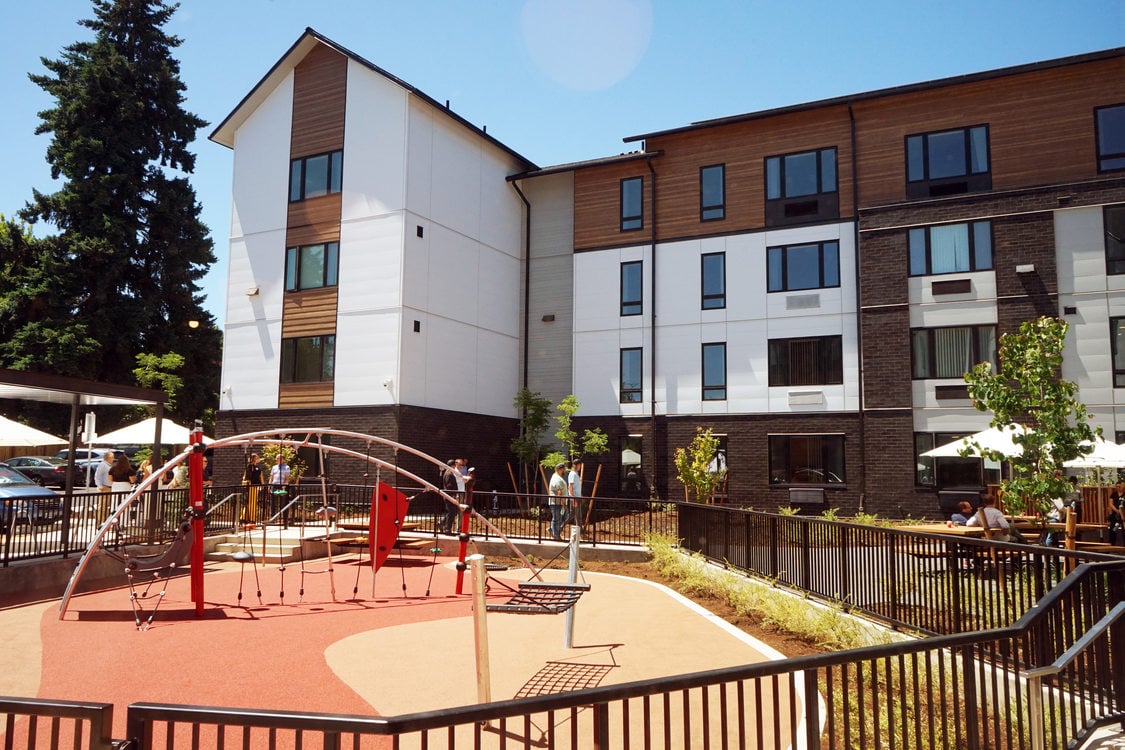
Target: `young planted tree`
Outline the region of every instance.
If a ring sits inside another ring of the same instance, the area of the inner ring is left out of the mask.
[[[531,491],[534,481],[529,475],[539,467],[542,450],[541,440],[548,427],[550,418],[550,401],[540,393],[531,391],[522,387],[514,399],[514,405],[520,415],[520,434],[510,442],[511,449],[521,463],[523,484],[525,491]],[[520,491],[516,486],[515,491]]]
[[[79,23],[93,33],[93,40],[74,42],[56,59],[41,59],[47,72],[29,77],[55,100],[53,106],[41,112],[37,133],[52,135],[46,156],[53,178],[62,182],[56,193],[35,192],[21,215],[26,221],[50,223],[60,234],[50,242],[44,241],[18,261],[15,271],[20,278],[37,279],[37,298],[53,302],[24,317],[4,321],[20,333],[0,354],[0,365],[66,372],[79,368],[84,377],[121,384],[132,383],[132,364],[138,354],[149,353],[159,357],[174,351],[184,357],[186,378],[173,415],[185,421],[199,416],[217,398],[221,337],[212,317],[203,309],[199,283],[215,259],[207,228],[201,223],[195,193],[185,175],[193,172],[195,158],[188,148],[205,121],[183,109],[185,87],[179,77],[179,63],[171,54],[181,41],[162,30],[176,9],[160,0],[93,0],[93,17]],[[82,345],[69,354],[68,366],[27,361],[35,344],[51,340],[70,327]]]
[[[719,439],[713,436],[710,428],[697,427],[695,436],[687,447],[678,447],[674,453],[674,462],[677,472],[677,479],[685,486],[685,500],[706,503],[713,502],[715,490],[721,485],[727,470],[725,465],[719,465],[715,460],[720,444]]]
[[[1064,462],[1091,452],[1093,439],[1101,432],[1089,426],[1086,406],[1077,398],[1078,386],[1060,376],[1068,324],[1064,320],[1044,317],[1021,324],[1018,332],[1001,336],[998,369],[994,372],[990,362],[981,362],[965,375],[969,393],[977,410],[993,412],[990,426],[1021,425],[1027,429],[1012,438],[1022,449],[1019,455],[1005,457],[993,450],[977,447],[977,453],[992,460],[1010,462],[1011,476],[1000,484],[1006,508],[1017,512],[1029,509],[1045,516],[1050,511],[1052,498],[1064,498],[1070,490],[1069,482],[1061,474]]]

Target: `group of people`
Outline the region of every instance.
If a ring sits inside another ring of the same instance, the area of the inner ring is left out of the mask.
[[[991,539],[998,541],[1023,541],[1017,530],[1012,527],[1005,516],[996,506],[996,498],[990,494],[983,497],[979,510],[968,500],[961,500],[958,505],[958,510],[951,515],[950,521],[955,524],[971,527],[982,525],[989,530]],[[1082,499],[1077,477],[1069,477],[1070,489],[1064,497],[1051,499],[1052,507],[1046,518],[1050,521],[1056,522],[1064,519],[1067,509],[1077,511]],[[1045,546],[1055,546],[1057,535],[1048,533],[1044,540]],[[1125,483],[1119,482],[1120,496],[1125,499]],[[1056,477],[1062,477],[1061,472],[1057,472]],[[1118,520],[1120,524],[1120,514]]]
[[[561,462],[556,465],[554,474],[551,478],[548,489],[551,518],[549,530],[552,540],[563,541],[562,531],[568,519],[572,519],[582,496],[582,486],[581,472],[583,463],[581,457],[568,462]]]
[[[266,476],[264,468],[261,464],[261,456],[256,453],[251,453],[248,458],[241,483],[248,487],[247,496],[247,503],[239,519],[241,524],[252,524],[258,522],[259,508],[259,497],[262,487],[266,485],[265,481]],[[279,452],[276,457],[276,463],[270,467],[268,484],[272,492],[283,497],[286,493],[292,474],[292,469],[288,464],[283,454]]]
[[[469,466],[466,457],[448,459],[442,478],[442,489],[448,494],[464,502],[467,489],[471,486],[473,470]],[[461,514],[460,507],[446,502],[440,525],[440,532],[447,534],[454,534]]]

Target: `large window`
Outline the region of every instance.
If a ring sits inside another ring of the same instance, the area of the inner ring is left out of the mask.
[[[648,490],[643,462],[643,437],[639,435],[630,435],[619,438],[619,451],[620,461],[619,468],[621,480],[621,496],[627,498],[648,498]]]
[[[319,382],[333,380],[334,374],[335,335],[317,336],[283,339],[281,343],[281,368],[280,377],[282,383]]]
[[[819,150],[766,158],[766,194],[767,200],[801,197],[836,192],[837,188],[836,169],[836,148],[826,148]]]
[[[767,248],[767,261],[768,291],[773,292],[835,287],[839,287],[839,257],[838,242],[834,241]]]
[[[970,223],[951,224],[911,229],[909,235],[910,274],[914,276],[985,270],[992,268],[992,244],[991,221],[979,221]]]
[[[1125,318],[1116,317],[1110,319],[1110,338],[1113,367],[1113,373],[1114,387],[1125,387]]]
[[[700,168],[700,217],[702,221],[718,220],[725,218],[725,165],[713,165]]]
[[[342,181],[342,150],[334,152],[299,158],[291,161],[290,182],[290,201],[292,202],[340,192]]]
[[[1110,275],[1125,274],[1125,203],[1120,205],[1106,206],[1103,210],[1103,218],[1107,267],[1107,273]]]
[[[621,211],[620,226],[622,231],[636,230],[643,228],[643,179],[639,177],[622,179],[620,186],[620,207]]]
[[[961,193],[991,188],[988,126],[978,125],[972,127],[906,136],[907,184],[908,197],[914,198]]]
[[[842,336],[824,336],[803,338],[773,339],[768,342],[768,377],[770,386],[796,386],[842,384],[843,380],[842,355]]]
[[[643,310],[643,302],[642,298],[643,292],[642,261],[621,262],[620,269],[620,316],[626,316],[641,315]]]
[[[1098,153],[1098,172],[1113,171],[1125,169],[1125,104],[1103,107],[1095,110]]]
[[[769,435],[769,475],[771,484],[840,484],[846,481],[844,454],[844,435]]]
[[[640,403],[642,399],[642,348],[622,348],[620,352],[620,382],[619,397],[621,403]]]
[[[323,244],[286,248],[286,291],[291,291],[318,288],[337,285],[338,261],[338,243],[333,242]]]
[[[723,400],[727,399],[726,348],[726,343],[703,343],[702,348],[702,400]]]
[[[992,325],[937,328],[911,330],[912,343],[913,375],[914,379],[941,378],[960,378],[979,362],[988,361],[995,367],[997,362],[996,343],[996,327]]]
[[[720,252],[701,255],[701,305],[702,309],[718,309],[725,308],[725,253]]]

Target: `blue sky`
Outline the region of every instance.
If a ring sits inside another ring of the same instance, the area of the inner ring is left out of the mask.
[[[344,0],[184,0],[166,30],[184,39],[177,52],[187,93],[186,108],[210,122],[194,146],[198,162],[192,179],[220,259],[205,280],[206,307],[222,322],[230,213],[231,152],[205,139],[308,26],[432,96],[542,167],[610,155],[638,147],[621,139],[695,121],[1066,56],[1125,45],[1125,3],[1120,0],[989,0],[818,2],[747,0]],[[33,189],[54,191],[44,157],[49,136],[34,136],[38,112],[52,103],[26,76],[44,72],[39,57],[57,58],[66,45],[89,36],[76,21],[93,16],[90,0],[41,0],[5,4],[6,40],[0,47],[0,71],[6,84],[0,134],[3,178],[0,182],[0,213],[10,216],[25,204]]]

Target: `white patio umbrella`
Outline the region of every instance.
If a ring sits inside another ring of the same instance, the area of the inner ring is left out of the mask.
[[[627,448],[622,450],[621,459],[621,465],[626,466],[640,465],[641,461],[641,457],[639,453]]]
[[[7,418],[0,416],[0,446],[25,447],[34,447],[52,445],[66,444],[67,441],[50,434]]]
[[[1093,443],[1094,448],[1092,452],[1070,461],[1064,462],[1064,466],[1068,468],[1116,468],[1125,467],[1125,446],[1119,445],[1099,437]]]
[[[142,421],[119,429],[98,437],[94,444],[103,445],[107,444],[116,445],[152,445],[155,440],[156,418],[149,418]],[[166,445],[187,445],[190,441],[190,430],[166,418],[161,421],[161,442]],[[203,444],[212,442],[211,438],[203,436]]]
[[[1012,436],[1022,434],[1026,431],[1021,425],[1006,425],[1001,427],[992,427],[922,453],[921,456],[936,457],[961,457],[963,451],[967,450],[966,456],[980,456],[974,445],[979,445],[982,450],[994,450],[1007,457],[1020,455],[1023,448],[1013,442]]]

